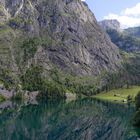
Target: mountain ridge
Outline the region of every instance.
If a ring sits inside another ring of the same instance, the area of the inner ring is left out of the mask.
[[[28,90],[40,90],[37,84],[42,85],[42,80],[45,81],[55,80],[56,85],[61,85],[61,82],[59,80],[59,75],[56,71],[60,71],[65,74],[65,78],[67,75],[71,75],[75,77],[89,77],[94,79],[103,77],[104,73],[110,73],[117,72],[122,66],[122,58],[119,50],[111,41],[107,34],[102,30],[98,24],[94,15],[85,4],[79,0],[54,0],[56,1],[48,0],[47,1],[41,0],[18,0],[10,1],[2,0],[0,6],[0,17],[1,21],[0,28],[0,54],[1,60],[0,67],[1,71],[0,76],[1,81],[8,85],[13,83],[20,84],[23,89]],[[101,86],[98,81],[98,87]],[[96,83],[92,83],[93,85],[97,85]],[[102,84],[105,83],[101,80]],[[35,76],[37,73],[37,77]]]
[[[106,31],[106,32],[110,37],[113,43],[117,45],[121,50],[123,50],[127,52],[140,52],[140,40],[139,31],[139,27],[130,28],[126,29],[120,29],[120,26],[116,26],[111,22],[115,20],[107,20],[103,21],[105,20],[101,21],[100,20],[99,24],[102,28],[102,29]],[[120,24],[117,20],[118,25],[120,25]]]
[[[58,4],[58,0],[53,4],[51,4],[53,3],[49,1],[45,4],[56,5],[58,5],[58,7],[52,10],[48,9],[46,9],[50,11],[55,15],[54,16],[52,20],[50,17],[48,19],[50,23],[50,28],[48,32],[48,36],[51,36],[51,34],[55,33],[59,36],[60,32],[65,32],[71,36],[77,33],[78,33],[78,35],[73,38],[65,40],[74,43],[78,45],[79,41],[81,42],[81,38],[82,39],[86,42],[85,38],[89,41],[87,37],[85,36],[90,36],[90,33],[85,33],[84,32],[86,31],[84,31],[87,25],[83,25],[86,23],[91,28],[90,24],[92,23],[93,29],[91,29],[91,33],[91,34],[95,32],[94,30],[96,27],[99,32],[97,36],[101,36],[100,33],[103,34],[101,38],[103,40],[104,37],[111,44],[109,45],[115,48],[106,35],[102,32],[98,26],[94,17],[87,7],[86,7],[79,1],[73,2],[75,1],[67,1],[59,2],[62,4]],[[39,13],[39,9],[41,14],[44,11],[40,11],[44,8],[45,10],[45,5],[41,10],[39,6],[38,5],[38,10],[37,12],[34,6],[36,5],[33,5],[35,2],[27,0],[14,0],[16,1],[12,1],[9,5],[6,2],[7,8],[4,9],[8,9],[9,13],[4,15],[11,15],[5,18],[7,18],[8,19],[10,28],[11,28],[15,31],[19,29],[25,31],[25,33],[29,34],[29,36],[38,36],[38,33],[40,37],[43,32],[41,28],[41,34],[39,32],[40,28],[45,27],[47,23],[46,19],[43,19],[41,19],[41,15],[38,15],[38,19],[32,19],[31,15],[33,18],[35,14]],[[77,13],[76,18],[79,14],[79,16],[78,20],[74,23],[73,23],[66,17],[69,16],[71,15],[65,15],[68,14],[69,10],[66,10],[66,12],[60,14],[56,12],[57,8],[61,13],[67,4],[68,8],[70,4],[73,9],[72,13],[75,9],[75,12],[73,13]],[[89,58],[84,59],[84,57],[89,57],[87,55],[87,53],[81,60],[84,65],[85,62],[88,66],[89,65],[87,59]],[[79,55],[83,55],[82,52],[90,51],[85,48],[83,42],[83,49],[79,50],[81,54],[77,54]],[[71,27],[67,27],[68,31],[66,31],[66,29],[67,28],[63,29],[62,28],[63,23],[64,24],[68,26],[69,23]],[[61,21],[61,25],[57,25],[55,22]],[[76,11],[77,7],[78,7],[82,13],[78,14],[79,10]],[[31,12],[28,12],[27,17],[23,14],[27,12],[28,10]],[[50,50],[50,53],[52,53],[51,50],[52,50],[54,54],[53,46]],[[67,23],[64,22],[63,19],[66,19]],[[40,3],[42,2],[36,1],[36,3]],[[79,29],[77,24],[77,23],[79,23]],[[83,33],[83,36],[79,35]],[[119,54],[116,48],[116,52]],[[110,54],[110,57],[114,56],[112,55]],[[67,13],[63,16],[62,14]],[[53,23],[55,25],[52,27]],[[89,48],[94,48],[90,45],[91,47]],[[9,19],[9,17],[13,17]],[[85,26],[84,28],[81,26]],[[101,49],[105,49],[104,47]],[[56,58],[52,58],[50,59],[54,59]],[[57,27],[60,26],[61,28]],[[113,59],[117,59],[117,56],[116,58]],[[18,8],[17,9],[17,10],[14,9]],[[85,13],[89,12],[88,13],[88,14]],[[64,38],[66,38],[65,35]],[[80,40],[78,38],[80,37]],[[59,51],[59,50],[60,49],[56,50]],[[5,2],[4,0],[3,3]],[[57,13],[53,13],[54,12],[55,12]],[[44,24],[43,21],[43,20],[44,20]],[[55,20],[57,21],[52,21]],[[93,37],[94,39],[94,34]],[[87,46],[90,44],[86,45]],[[93,54],[94,55],[95,51]],[[94,59],[96,58],[91,58]],[[77,62],[80,63],[82,62]]]
[[[100,21],[98,23],[101,27],[103,30],[113,29],[114,30],[121,31],[121,25],[119,21],[115,19],[106,20],[108,19]]]

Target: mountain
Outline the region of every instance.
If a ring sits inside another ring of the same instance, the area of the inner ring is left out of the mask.
[[[133,27],[125,29],[125,32],[130,35],[136,37],[140,38],[140,27]]]
[[[105,30],[110,37],[112,42],[117,45],[120,49],[128,52],[139,52],[140,50],[140,38],[138,34],[138,29],[140,28],[136,27],[138,28],[130,28],[122,30],[120,29],[120,23],[118,21],[114,20],[107,20],[103,21],[105,20],[101,21],[100,20],[99,25],[103,28],[101,29]],[[116,24],[119,25],[119,26],[116,26]],[[112,22],[113,21],[115,22]]]
[[[106,89],[119,88],[125,86],[123,85],[127,85],[128,88],[131,85],[139,85],[140,83],[140,39],[138,36],[138,27],[136,28],[130,28],[122,30],[120,30],[120,28],[113,29],[112,26],[104,26],[104,21],[102,21],[99,23],[102,29],[108,34],[111,39],[112,42],[117,45],[119,49],[120,48],[121,53],[124,60],[123,63],[123,70],[122,68],[119,72],[112,75],[109,75],[108,78],[105,78],[109,81],[107,86]],[[111,22],[112,24],[112,20],[108,20],[109,24]]]
[[[106,31],[110,37],[113,43],[115,44],[121,49],[128,52],[140,52],[140,38],[138,38],[134,36],[128,34],[124,31],[125,32],[118,32],[120,31],[110,29],[109,31],[109,29],[107,30]]]
[[[119,53],[119,49],[113,44],[108,36],[100,27],[97,22],[93,14],[89,9],[87,5],[79,0],[11,0],[1,0],[0,5],[0,77],[0,81],[7,85],[11,84],[16,82],[21,84],[21,86],[24,85],[25,89],[38,90],[38,84],[42,85],[40,81],[40,77],[42,77],[49,80],[52,76],[52,70],[56,69],[61,71],[67,75],[69,74],[79,76],[89,76],[96,77],[100,75],[104,72],[114,72],[118,70],[121,66],[122,59]],[[32,86],[37,88],[31,89]],[[30,83],[33,85],[29,87]],[[59,78],[54,78],[57,80]]]
[[[116,19],[113,19],[109,20],[103,20],[97,23],[105,30],[111,29],[116,30],[122,30],[120,29],[120,25],[119,21],[116,20]]]

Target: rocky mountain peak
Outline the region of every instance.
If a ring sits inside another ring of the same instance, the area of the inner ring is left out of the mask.
[[[110,19],[112,20],[104,20],[99,22],[99,24],[104,30],[113,29],[118,31],[122,29],[120,29],[120,24],[118,20],[114,19]]]

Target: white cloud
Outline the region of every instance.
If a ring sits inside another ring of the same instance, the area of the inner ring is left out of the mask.
[[[121,24],[123,29],[124,28],[138,26],[140,26],[140,4],[139,2],[136,6],[129,8],[127,8],[121,11],[120,14],[117,14],[111,13],[108,15],[103,18],[105,19],[117,19]]]
[[[136,17],[140,16],[140,3],[137,4],[137,5],[131,8],[126,8],[123,12],[122,10],[122,14],[124,14],[130,16],[136,16]]]

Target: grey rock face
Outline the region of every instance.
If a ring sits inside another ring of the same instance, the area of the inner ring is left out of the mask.
[[[99,22],[99,25],[105,30],[111,29],[118,30],[118,31],[122,29],[120,29],[120,25],[119,21],[115,20],[116,19],[113,19],[109,20],[104,20]]]
[[[36,63],[48,69],[53,65],[55,65],[65,72],[73,73],[79,75],[98,75],[105,71],[116,71],[121,65],[122,58],[119,53],[119,49],[111,42],[109,37],[102,31],[97,22],[93,14],[84,3],[79,0],[24,0],[15,0],[11,1],[3,0],[1,5],[5,8],[4,16],[6,20],[5,24],[9,23],[8,26],[12,31],[15,38],[11,41],[14,42],[18,38],[32,38],[34,37],[39,38],[43,38],[47,43],[43,45],[41,44],[37,46],[37,51],[32,58],[31,58],[26,62],[24,67],[29,67],[31,63]],[[23,54],[22,49],[16,49],[16,54],[11,51],[12,55],[16,60],[17,54]]]

